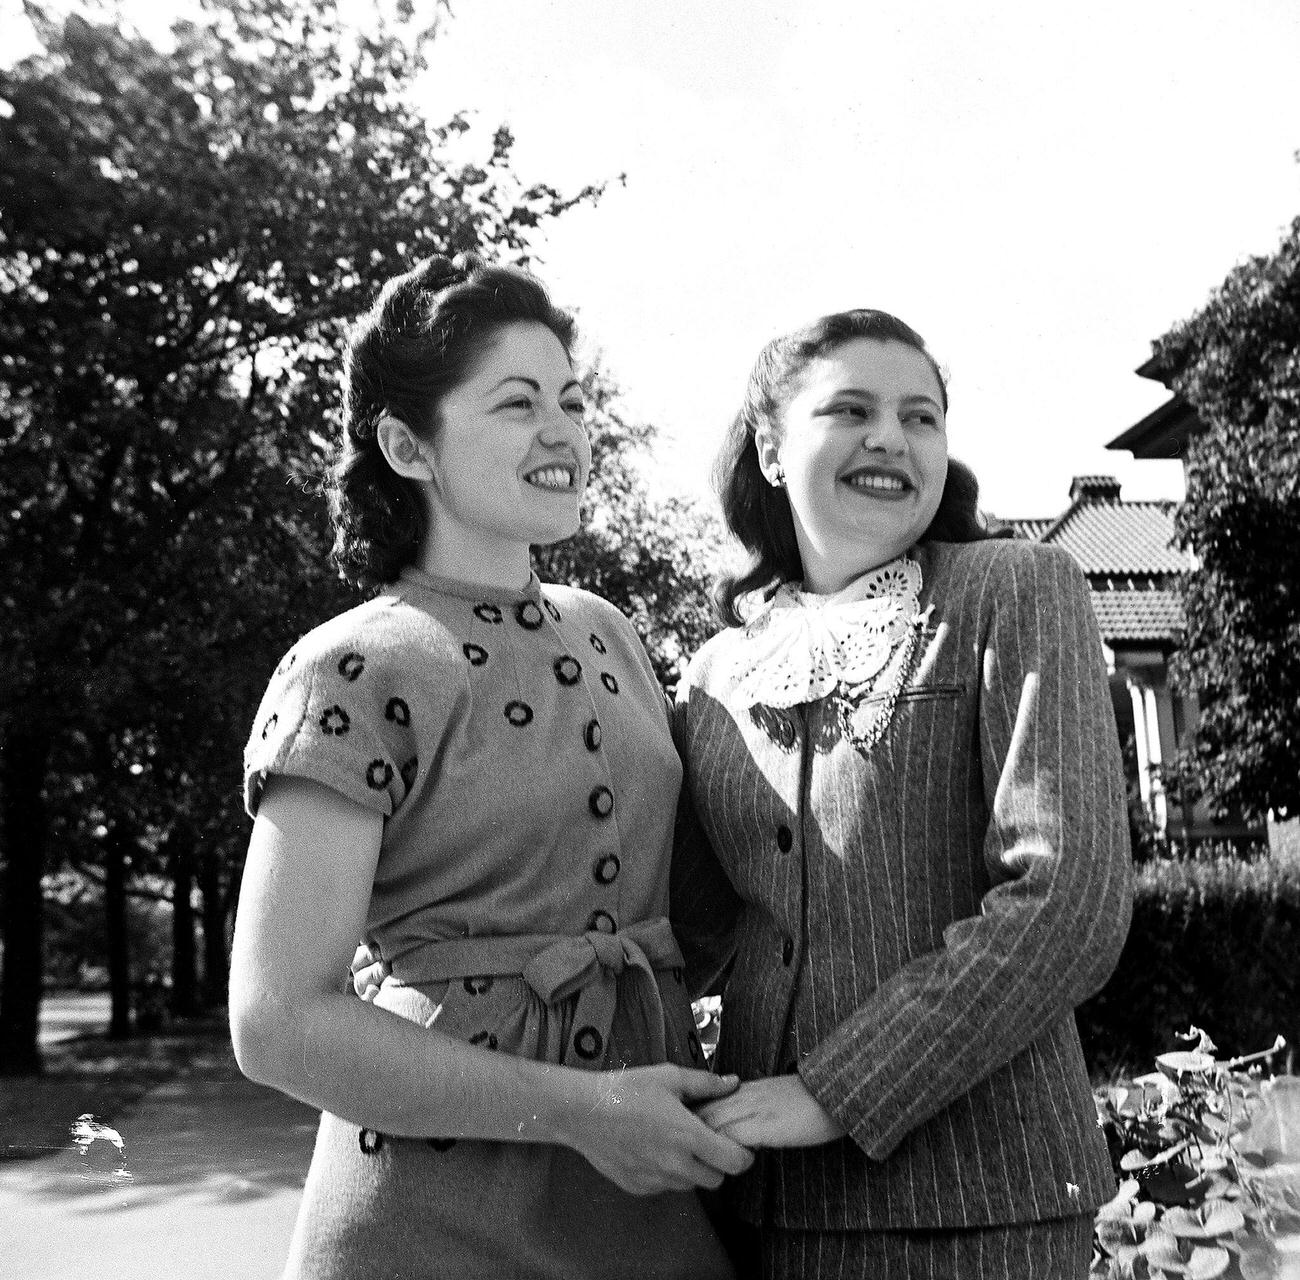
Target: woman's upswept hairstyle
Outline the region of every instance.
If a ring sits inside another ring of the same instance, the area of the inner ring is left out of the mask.
[[[393,581],[415,558],[427,527],[417,485],[393,471],[380,451],[376,429],[385,415],[398,418],[424,439],[436,430],[440,400],[467,377],[472,365],[502,328],[516,322],[538,322],[552,331],[571,356],[575,329],[572,316],[553,305],[542,283],[517,268],[486,265],[476,258],[462,254],[456,258],[432,257],[387,282],[371,310],[356,323],[350,335],[345,367],[345,417],[341,441],[326,483],[334,540],[331,557],[345,579],[366,589]]]
[[[769,484],[761,470],[756,437],[764,427],[779,436],[781,414],[795,391],[798,380],[812,362],[854,339],[902,342],[923,354],[935,372],[946,413],[947,389],[942,372],[920,336],[898,318],[879,310],[857,309],[828,315],[766,344],[751,371],[741,409],[731,423],[714,468],[714,483],[727,527],[751,556],[743,572],[723,575],[714,587],[714,605],[720,620],[730,627],[743,624],[736,601],[754,590],[769,594],[780,584],[801,579],[804,573],[786,489]],[[950,458],[946,484],[938,510],[922,539],[961,542],[978,540],[989,536],[979,517],[977,479],[965,465]]]

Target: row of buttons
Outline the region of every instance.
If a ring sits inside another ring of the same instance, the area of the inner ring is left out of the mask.
[[[611,886],[621,871],[621,860],[612,852],[597,857],[592,869],[593,880],[603,887]],[[582,672],[581,663],[571,655],[565,654],[553,661],[553,672],[559,685],[571,687],[579,682]],[[589,793],[588,806],[593,817],[603,820],[611,816],[614,808],[614,794],[607,785],[598,785]],[[584,1028],[575,1038],[575,1048],[580,1056],[589,1059],[598,1056],[602,1048],[599,1035],[593,1028]],[[541,611],[532,601],[526,601],[516,606],[515,617],[520,626],[531,631],[538,630],[543,622]],[[505,712],[507,720],[517,727],[525,727],[533,718],[533,710],[520,700],[507,704]],[[593,717],[583,727],[583,742],[590,754],[599,751],[602,741],[602,730],[598,719]],[[589,919],[587,929],[611,934],[617,930],[617,920],[606,911],[596,910]],[[479,620],[498,626],[504,618],[501,609],[493,604],[479,604],[474,611]],[[463,647],[465,656],[472,666],[485,666],[490,656],[483,646],[467,642]],[[617,695],[620,689],[616,678],[611,672],[600,672],[601,683],[611,695]],[[589,637],[591,648],[599,655],[607,654],[607,645],[594,631]],[[561,622],[560,614],[549,601],[543,601],[554,622]]]

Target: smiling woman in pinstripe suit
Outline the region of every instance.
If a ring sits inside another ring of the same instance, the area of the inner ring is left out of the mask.
[[[718,1062],[746,1083],[700,1112],[719,1131],[761,1152],[752,1169],[728,1185],[723,1208],[754,1255],[743,1266],[766,1277],[1081,1277],[1087,1273],[1092,1212],[1114,1189],[1095,1115],[1072,1009],[1109,977],[1129,924],[1131,884],[1121,769],[1102,651],[1083,577],[1066,554],[1037,544],[985,538],[975,521],[973,477],[947,460],[946,387],[920,337],[890,315],[860,310],[827,317],[766,347],[718,467],[725,516],[754,559],[747,572],[719,585],[726,628],[695,656],[678,690],[677,727],[699,839],[685,838],[674,867],[674,920],[696,980],[705,985],[730,965]],[[738,600],[758,601],[742,621]]]

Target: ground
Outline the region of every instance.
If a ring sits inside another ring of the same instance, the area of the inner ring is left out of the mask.
[[[220,1020],[193,1023],[166,1035],[115,1046],[101,1036],[106,1006],[84,997],[53,997],[44,1003],[41,1033],[49,1070],[41,1081],[5,1080],[0,1091],[0,1218],[4,1260],[27,1280],[59,1280],[78,1275],[115,1280],[274,1280],[283,1264],[317,1120],[311,1109],[241,1078]]]

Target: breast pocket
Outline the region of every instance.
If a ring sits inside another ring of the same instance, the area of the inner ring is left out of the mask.
[[[909,684],[900,690],[871,692],[847,705],[841,719],[850,741],[864,755],[871,753],[877,743],[886,744],[891,757],[899,744],[919,730],[927,739],[933,739],[934,732],[941,729],[947,738],[964,719],[960,708],[968,689],[962,681]]]
[[[962,682],[921,684],[907,687],[900,691],[897,701],[905,703],[918,703],[960,699],[966,692],[966,685]]]

